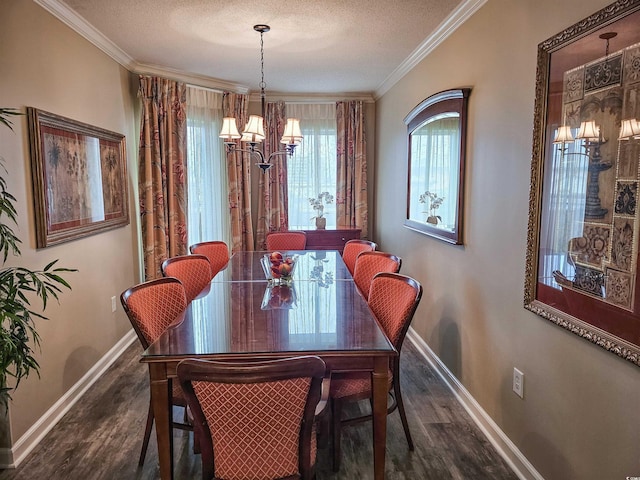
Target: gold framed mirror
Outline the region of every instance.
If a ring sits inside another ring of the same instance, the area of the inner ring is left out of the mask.
[[[640,288],[638,262],[638,240],[640,229],[640,210],[637,205],[640,182],[640,11],[640,0],[627,0],[614,3],[541,43],[538,47],[538,55],[524,305],[528,309],[564,328],[640,366]]]

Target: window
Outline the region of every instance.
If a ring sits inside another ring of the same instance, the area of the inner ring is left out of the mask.
[[[218,136],[222,125],[222,94],[208,90],[188,86],[187,93],[187,147],[188,243],[192,244],[204,241],[221,240],[230,245],[230,218],[228,204],[227,171],[224,145]]]
[[[334,198],[335,203],[325,206],[324,215],[327,219],[326,228],[336,228],[336,213],[335,198],[336,194],[337,160],[336,146],[337,134],[335,104],[286,104],[286,117],[299,119],[304,138],[301,145],[297,147],[294,156],[287,158],[288,198],[289,229],[315,229],[315,213],[309,202],[309,198],[315,198],[322,192],[329,192]]]

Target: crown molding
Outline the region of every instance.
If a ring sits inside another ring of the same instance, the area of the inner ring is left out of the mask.
[[[225,81],[202,75],[193,74],[180,70],[162,66],[139,63],[79,15],[59,0],[35,0],[33,1],[130,71],[139,74],[159,75],[202,87],[245,94],[249,92],[248,86]],[[368,103],[373,103],[384,94],[480,8],[488,0],[464,0],[412,54],[386,78],[374,93],[350,93],[325,95],[293,94],[272,94],[279,99],[291,102],[316,102],[320,103],[347,99],[362,100]]]
[[[59,20],[86,39],[127,69],[132,70],[136,63],[133,58],[121,49],[82,17],[72,10],[66,5],[57,0],[34,0],[35,3],[39,5]]]
[[[267,101],[283,101],[287,103],[303,103],[307,104],[311,103],[324,104],[347,100],[360,100],[366,103],[376,103],[373,95],[369,93],[333,93],[329,94],[291,93],[266,92]],[[250,102],[261,102],[260,92],[252,92],[249,98]]]
[[[382,96],[420,62],[425,58],[450,35],[488,1],[486,0],[465,0],[435,29],[433,33],[400,64],[382,83],[376,90],[375,95],[376,100]]]
[[[149,64],[135,63],[134,67],[130,69],[133,73],[145,75],[155,75],[186,83],[192,85],[216,90],[221,92],[226,91],[230,91],[236,93],[246,94],[250,91],[248,87],[240,84],[225,81],[202,75],[194,74],[163,66]]]

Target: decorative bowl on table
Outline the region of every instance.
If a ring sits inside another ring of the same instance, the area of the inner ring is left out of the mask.
[[[297,259],[297,255],[291,256],[285,256],[279,252],[271,252],[273,253],[265,254],[261,259],[261,264],[266,278],[270,285],[289,285],[292,283]]]

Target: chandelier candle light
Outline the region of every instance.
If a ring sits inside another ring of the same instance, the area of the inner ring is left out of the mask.
[[[271,29],[268,25],[259,24],[254,26],[254,30],[260,33],[261,73],[261,81],[259,85],[261,90],[262,116],[256,115],[251,115],[241,135],[238,131],[236,119],[232,117],[225,117],[219,137],[223,139],[228,153],[237,152],[245,152],[257,155],[260,161],[256,165],[266,172],[271,166],[270,160],[273,156],[287,154],[292,157],[296,146],[300,144],[303,138],[298,119],[294,118],[287,119],[283,136],[279,143],[285,144],[285,150],[271,153],[266,160],[262,151],[255,147],[265,139],[264,121],[266,97],[265,92],[266,84],[264,80],[264,50],[263,35]],[[249,144],[249,149],[238,149],[236,143],[237,139]]]

